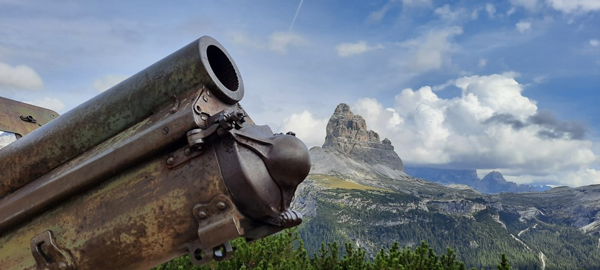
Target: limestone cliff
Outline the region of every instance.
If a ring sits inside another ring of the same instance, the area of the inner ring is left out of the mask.
[[[338,105],[328,123],[326,130],[326,139],[323,148],[332,148],[356,160],[368,163],[382,164],[396,170],[403,171],[403,165],[402,161],[387,138],[381,141],[379,135],[374,131],[367,129],[366,121],[359,115],[354,115],[347,104],[342,103]]]
[[[367,129],[366,121],[359,115],[354,115],[347,104],[342,103],[338,105],[328,123],[326,130],[326,138],[323,147],[314,147],[310,150],[312,163],[311,174],[342,175],[355,179],[367,180],[382,177],[397,179],[403,179],[408,177],[404,172],[403,162],[394,150],[393,146],[387,138],[381,141],[379,135],[374,131]]]

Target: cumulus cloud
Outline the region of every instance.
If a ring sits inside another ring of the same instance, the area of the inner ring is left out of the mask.
[[[291,131],[295,132],[297,137],[301,139],[309,148],[315,146],[321,146],[324,142],[326,134],[326,128],[328,119],[320,119],[315,117],[308,111],[304,111],[297,114],[295,113],[283,119],[282,125],[281,132],[286,132]]]
[[[410,57],[407,62],[400,63],[402,65],[406,65],[410,71],[417,73],[428,71],[441,68],[443,64],[451,64],[450,54],[456,50],[457,45],[451,41],[452,37],[462,34],[462,27],[452,27],[443,29],[431,31],[425,35],[418,38],[405,41],[399,44],[400,46],[408,49]]]
[[[576,122],[562,121],[557,119],[552,112],[545,110],[539,110],[537,113],[527,118],[527,121],[522,121],[510,114],[506,114],[502,113],[494,115],[483,122],[484,124],[499,123],[512,126],[514,130],[519,130],[530,125],[537,125],[539,129],[537,136],[541,138],[550,139],[560,139],[583,140],[587,132],[586,128],[582,123]]]
[[[384,48],[383,45],[379,44],[374,46],[369,46],[366,41],[359,41],[355,43],[343,43],[336,46],[336,51],[339,57],[347,57],[362,54],[368,51],[376,49],[380,49]]]
[[[600,184],[600,171],[594,169],[588,168],[584,168],[579,170],[568,173],[563,177],[562,176],[563,183],[567,184],[570,186],[580,186],[594,184]]]
[[[38,99],[31,101],[23,101],[26,103],[37,106],[53,110],[60,113],[65,109],[65,105],[60,99],[51,97],[43,97],[45,98]]]
[[[549,5],[553,8],[559,11],[566,13],[576,13],[585,12],[596,11],[600,10],[600,1],[594,0],[546,0]]]
[[[42,89],[44,86],[43,82],[41,78],[36,72],[35,70],[28,66],[24,65],[11,66],[7,64],[0,62],[0,90],[4,89],[19,90],[33,90]]]
[[[397,94],[392,108],[386,108],[375,99],[360,99],[353,106],[353,111],[363,116],[372,129],[380,133],[381,137],[388,137],[393,143],[399,155],[409,164],[434,165],[458,168],[485,169],[500,169],[514,175],[526,174],[535,175],[549,175],[561,171],[575,171],[591,166],[599,160],[593,149],[593,143],[585,138],[585,128],[577,123],[559,120],[550,112],[537,109],[536,102],[523,95],[523,87],[515,78],[519,75],[511,72],[484,76],[466,76],[453,80],[453,86],[461,90],[460,96],[451,98],[441,98],[428,85],[416,90],[408,88]]]
[[[516,25],[516,29],[520,32],[522,33],[530,29],[531,27],[531,22],[525,21],[519,21]]]
[[[300,35],[288,32],[275,32],[269,36],[268,49],[283,54],[287,53],[289,47],[303,47],[309,45],[310,43],[309,41]]]
[[[102,92],[114,86],[119,83],[128,78],[128,76],[109,74],[102,78],[97,80],[93,82],[93,88],[99,92]]]

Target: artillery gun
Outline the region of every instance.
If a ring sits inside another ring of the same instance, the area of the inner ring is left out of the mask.
[[[292,133],[274,134],[269,127],[256,125],[238,102],[244,97],[244,87],[240,73],[227,51],[215,39],[204,36],[61,116],[52,111],[6,99],[0,99],[0,130],[15,133],[20,138],[0,150],[0,268],[9,270],[18,269],[147,269],[187,253],[195,264],[229,258],[233,252],[229,241],[240,236],[252,241],[300,224],[302,215],[289,209],[296,188],[310,172],[309,149]]]

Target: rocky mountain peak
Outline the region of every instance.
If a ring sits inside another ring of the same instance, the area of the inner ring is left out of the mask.
[[[489,173],[482,179],[482,181],[487,182],[503,183],[507,183],[507,181],[506,181],[501,173],[497,171],[493,171]]]
[[[403,171],[403,164],[401,159],[395,152],[390,140],[386,138],[381,142],[379,135],[374,131],[367,129],[366,121],[359,115],[353,114],[349,105],[341,102],[336,108],[327,125],[325,142],[322,148],[329,149],[333,149],[354,159],[370,164],[382,164],[397,170]]]

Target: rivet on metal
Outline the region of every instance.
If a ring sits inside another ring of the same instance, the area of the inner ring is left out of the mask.
[[[175,161],[174,157],[171,156],[167,158],[166,163],[168,165],[172,165],[176,162]]]
[[[226,204],[223,202],[218,202],[216,205],[219,210],[224,210],[226,208]]]
[[[198,217],[201,219],[206,219],[208,216],[206,212],[204,211],[199,211],[198,213]]]
[[[203,96],[203,100],[206,102],[208,102],[208,97],[207,96]]]
[[[202,120],[207,120],[208,118],[208,116],[204,114],[202,114],[201,117]]]
[[[166,127],[163,127],[162,131],[164,135],[168,134],[169,132],[169,128],[165,126]]]
[[[184,155],[189,156],[191,153],[191,149],[190,148],[186,148],[184,151]]]

